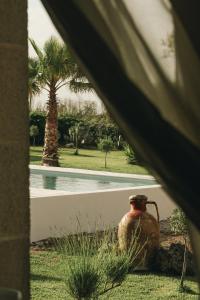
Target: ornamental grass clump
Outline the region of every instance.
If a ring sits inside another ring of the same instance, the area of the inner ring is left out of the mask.
[[[57,250],[62,253],[63,261],[65,264],[64,282],[66,283],[66,288],[67,292],[73,299],[80,300],[99,299],[100,296],[121,285],[125,279],[129,269],[130,265],[132,265],[138,252],[135,241],[133,242],[134,248],[128,251],[119,251],[115,233],[114,230],[106,230],[105,232],[97,231],[93,233],[77,233],[57,240]]]
[[[101,275],[94,261],[85,257],[83,257],[76,260],[70,262],[68,268],[65,280],[66,285],[68,294],[72,296],[72,298],[79,300],[85,299],[84,300],[95,298],[97,297],[97,295],[101,281]]]
[[[74,299],[79,300],[87,300],[97,298],[99,287],[102,281],[98,263],[96,259],[96,255],[98,248],[99,239],[99,235],[88,234],[84,233],[79,233],[70,235],[57,239],[56,243],[56,247],[57,251],[61,252],[63,260],[66,266],[64,276],[64,281],[66,285],[66,289],[68,294]]]
[[[104,269],[105,274],[106,278],[106,282],[107,284],[103,292],[107,292],[107,290],[112,288],[115,287],[120,286],[125,279],[128,272],[129,266],[129,261],[126,256],[122,255],[117,256],[116,254],[108,259],[109,260],[105,262]],[[110,287],[107,287],[107,285],[110,285]]]
[[[58,238],[55,242],[57,252],[58,251],[62,253],[64,257],[68,256],[77,257],[81,256],[86,257],[91,257],[91,256],[96,254],[99,248],[102,244],[101,232],[90,233],[80,232],[75,233],[77,234],[66,235],[61,237],[63,238]]]

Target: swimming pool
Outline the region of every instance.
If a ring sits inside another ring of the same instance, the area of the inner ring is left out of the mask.
[[[30,184],[31,188],[45,189],[65,191],[72,192],[79,192],[94,191],[103,190],[128,188],[140,186],[155,185],[156,181],[153,179],[136,178],[132,178],[121,176],[114,176],[94,174],[86,174],[73,172],[51,171],[39,169],[30,169]]]

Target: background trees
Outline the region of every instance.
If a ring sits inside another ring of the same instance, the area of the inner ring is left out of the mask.
[[[78,139],[78,144],[79,148],[83,148],[96,149],[100,139],[108,137],[112,139],[115,149],[123,150],[124,140],[117,125],[111,120],[107,120],[103,114],[98,112],[89,114],[84,112],[85,108],[85,103],[83,102],[81,107],[77,110],[73,107],[73,112],[66,107],[62,107],[61,113],[58,109],[58,120],[59,142],[58,140],[60,146],[66,146],[66,144],[73,143],[75,144],[75,140],[73,134],[73,129],[76,124],[80,123],[80,127]],[[39,134],[37,140],[37,145],[43,145],[44,141],[44,132],[46,115],[45,111],[37,110],[30,112],[29,117],[30,126],[37,125],[39,130]],[[80,142],[84,140],[84,144]],[[94,105],[92,102],[91,104],[93,107]],[[120,143],[119,140],[119,135],[120,137]],[[89,105],[87,103],[87,108]],[[32,144],[32,139],[30,141]]]

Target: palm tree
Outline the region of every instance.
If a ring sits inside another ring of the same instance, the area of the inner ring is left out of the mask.
[[[40,49],[34,41],[30,39],[31,44],[33,47],[37,55],[38,70],[37,75],[37,79],[40,84],[40,87],[48,92],[47,111],[46,123],[45,130],[45,138],[43,151],[42,164],[49,166],[58,166],[58,152],[57,129],[57,104],[58,106],[57,94],[58,90],[62,87],[68,85],[71,90],[75,92],[86,91],[91,90],[92,87],[74,60],[67,46],[54,37],[51,37],[44,45],[43,51]]]
[[[29,106],[30,111],[32,107],[32,100],[33,96],[34,96],[40,93],[41,91],[40,84],[37,78],[38,74],[38,69],[39,67],[38,60],[33,58],[29,58],[28,63],[28,88]]]

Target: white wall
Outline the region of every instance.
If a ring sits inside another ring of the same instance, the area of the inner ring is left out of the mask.
[[[120,190],[116,191],[107,190],[107,191],[84,193],[79,194],[47,196],[32,198],[31,201],[31,241],[37,241],[51,236],[55,236],[57,231],[60,233],[64,231],[66,233],[76,232],[77,216],[80,222],[82,231],[91,231],[95,228],[96,224],[100,227],[116,226],[122,217],[129,209],[129,204],[128,197],[132,194],[144,194],[148,196],[149,200],[153,200],[157,202],[161,219],[168,218],[175,207],[175,205],[166,193],[162,190],[160,186],[152,186],[150,187],[144,187]],[[155,212],[155,208],[148,205],[148,211],[156,216]]]

